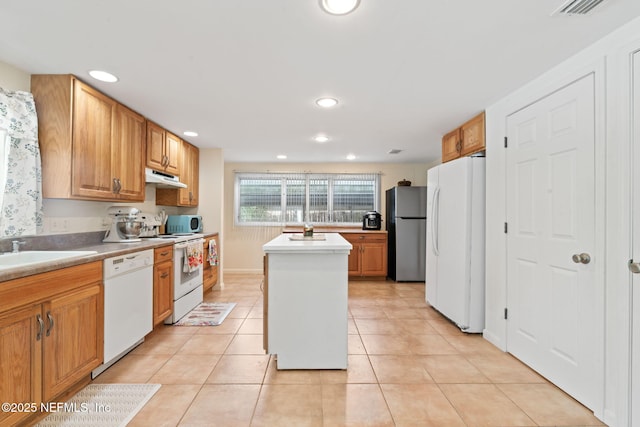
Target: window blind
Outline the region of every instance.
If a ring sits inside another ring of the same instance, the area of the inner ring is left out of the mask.
[[[360,224],[365,211],[377,210],[380,191],[380,173],[362,174],[256,173],[236,172],[235,181],[235,221],[237,225],[277,225],[310,223],[319,224]]]

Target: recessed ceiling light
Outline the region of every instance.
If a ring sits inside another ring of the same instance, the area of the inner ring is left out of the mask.
[[[349,13],[356,9],[360,2],[360,0],[320,0],[320,5],[327,13],[335,15],[344,15]]]
[[[198,133],[193,131],[185,131],[184,130],[183,135],[191,137],[197,137],[198,135]]]
[[[346,157],[347,160],[352,160],[356,159],[356,156],[353,154],[348,154]]]
[[[281,155],[277,155],[277,158],[280,159],[287,159],[287,156],[285,155],[279,154]]]
[[[335,106],[338,104],[338,100],[333,98],[327,97],[323,98],[320,98],[316,100],[316,104],[322,107],[326,108],[330,108]]]
[[[330,139],[328,136],[324,135],[319,135],[315,137],[314,136],[314,140],[319,143],[325,143],[329,141]]]
[[[101,81],[110,83],[117,82],[118,78],[114,75],[105,71],[95,70],[91,70],[90,72],[89,70],[89,75],[94,78]]]

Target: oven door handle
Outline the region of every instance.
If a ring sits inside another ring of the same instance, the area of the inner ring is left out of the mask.
[[[174,246],[175,249],[183,249],[189,245],[190,244],[194,243],[198,243],[202,244],[204,243],[204,239],[196,239],[192,240],[185,242],[176,243]]]

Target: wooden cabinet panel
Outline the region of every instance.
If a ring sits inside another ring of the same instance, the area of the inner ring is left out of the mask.
[[[155,123],[147,121],[147,130],[146,153],[146,163],[147,167],[157,170],[164,170],[165,156],[165,143],[166,131]]]
[[[180,166],[182,146],[182,140],[176,136],[168,132],[166,134],[164,151],[165,157],[166,155],[165,170],[166,172],[175,175],[181,175]]]
[[[459,128],[445,135],[442,140],[442,162],[446,162],[453,159],[460,157],[461,145],[460,130]]]
[[[34,305],[0,314],[0,401],[12,403],[23,403],[32,402],[37,404],[41,402],[41,375],[42,335],[38,339],[39,325],[36,319],[41,315],[41,306]],[[28,415],[23,412],[10,412],[0,411],[0,425],[14,425],[20,419],[24,418]]]
[[[92,370],[102,362],[103,354],[103,297],[100,284],[96,284],[53,299],[43,305],[43,317],[45,323],[43,361],[43,400],[48,401],[54,398],[86,376],[90,374]]]
[[[351,243],[353,247],[348,258],[348,272],[350,278],[373,278],[384,279],[387,274],[387,233],[342,233],[341,236]]]
[[[160,188],[156,189],[156,205],[195,207],[199,202],[199,150],[200,149],[182,140],[180,159],[180,181],[187,185],[187,188],[174,189]]]
[[[154,307],[153,313],[154,317],[153,322],[154,326],[163,322],[173,311],[173,261],[166,261],[154,266],[154,293],[153,291]]]
[[[169,245],[154,249],[154,276],[153,299],[153,324],[155,326],[163,322],[173,311],[173,285],[174,281],[173,274],[173,246]]]
[[[173,175],[180,175],[180,165],[181,139],[167,131],[163,128],[153,122],[147,121],[147,136],[146,163],[147,167],[160,171],[164,171]]]
[[[211,289],[217,284],[218,280],[218,265],[213,265],[209,262],[208,258],[209,248],[209,243],[211,240],[215,241],[218,253],[219,254],[220,249],[219,244],[218,235],[217,235],[206,238],[203,244],[203,249],[205,256],[203,272],[203,291],[206,292]]]
[[[112,162],[111,149],[114,129],[113,125],[116,105],[115,101],[77,80],[74,80],[73,117],[73,138],[72,161],[72,196],[91,198],[113,198],[116,187],[112,175]],[[48,159],[43,159],[44,164]]]
[[[144,201],[145,183],[144,164],[140,161],[134,161],[130,159],[143,159],[146,139],[146,122],[144,117],[121,105],[117,105],[115,121],[115,136],[112,147],[113,167],[112,174],[118,181],[119,186],[117,193],[120,200]]]
[[[374,242],[372,243],[362,243],[361,272],[363,276],[386,276],[387,272],[387,247],[386,243],[378,243]]]
[[[460,157],[476,153],[485,150],[485,113],[483,112],[465,123],[460,127],[444,135],[442,141],[442,163],[446,162]]]
[[[484,112],[465,123],[461,128],[461,136],[462,144],[461,155],[463,156],[475,153],[485,149],[485,116]]]

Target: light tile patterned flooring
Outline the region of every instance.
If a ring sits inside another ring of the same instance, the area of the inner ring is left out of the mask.
[[[276,371],[274,360],[262,351],[262,295],[260,289],[261,276],[227,274],[223,290],[218,286],[204,297],[208,301],[234,302],[238,304],[221,326],[213,327],[165,326],[154,331],[144,343],[96,379],[100,383],[161,383],[162,387],[133,420],[129,426],[467,426],[580,426],[603,425],[588,410],[513,357],[500,351],[477,335],[465,335],[424,302],[424,284],[384,282],[349,282],[349,368],[345,371]]]

